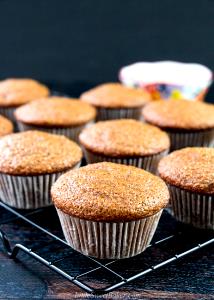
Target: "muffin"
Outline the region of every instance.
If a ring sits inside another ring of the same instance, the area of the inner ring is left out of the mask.
[[[160,100],[147,105],[143,110],[143,116],[145,120],[149,123],[157,126],[164,130],[169,134],[171,142],[171,150],[174,150],[182,148],[191,146],[206,147],[212,147],[214,144],[214,105],[198,102],[193,102],[185,100],[174,100],[166,101]]]
[[[0,115],[0,137],[1,137],[5,135],[9,134],[13,132],[13,125],[11,121],[4,117]]]
[[[13,121],[15,121],[13,113],[15,108],[19,106],[35,99],[48,96],[49,92],[49,89],[44,85],[32,79],[19,79],[15,78],[17,79],[8,79],[0,81],[0,114],[1,114],[7,117]]]
[[[191,148],[187,148],[175,151],[160,161],[158,168],[159,173],[162,179],[168,184],[171,195],[171,202],[174,215],[178,220],[192,225],[196,227],[210,229],[214,229],[214,148],[207,148],[193,147]]]
[[[148,93],[142,90],[126,87],[118,83],[107,83],[98,86],[86,92],[81,95],[81,100],[87,102],[96,107],[97,111],[97,120],[119,119],[124,118],[128,118],[137,119],[141,118],[141,110],[144,105],[151,99]]]
[[[38,130],[47,131],[47,132],[66,136],[71,139],[78,141],[78,137],[80,132],[85,126],[94,121],[96,114],[96,110],[90,105],[81,101],[70,98],[58,97],[49,97],[46,98],[35,100],[20,107],[15,111],[15,117],[18,123],[19,130],[21,131],[37,129]]]
[[[165,132],[154,126],[143,123],[139,121],[128,119],[123,119],[119,120],[112,120],[99,122],[86,129],[81,133],[79,138],[84,150],[86,159],[88,163],[100,162],[105,161],[109,161],[122,164],[131,165],[153,172],[155,172],[159,161],[163,156],[167,154],[170,146],[169,138]]]
[[[151,240],[156,229],[163,207],[166,206],[169,199],[169,193],[167,187],[163,181],[158,177],[138,168],[107,162],[88,165],[79,169],[68,172],[60,177],[53,186],[51,190],[52,199],[57,210],[66,240],[74,249],[86,255],[99,258],[116,259],[130,257],[139,254],[147,247]]]
[[[26,209],[31,209],[51,205],[50,192],[50,188],[51,186],[61,174],[68,170],[75,168],[79,166],[82,155],[80,147],[65,137],[37,131],[28,131],[26,132],[10,134],[0,139],[0,198],[9,205],[17,208]]]

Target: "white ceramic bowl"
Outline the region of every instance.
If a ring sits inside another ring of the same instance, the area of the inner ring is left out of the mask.
[[[139,62],[123,67],[119,72],[119,80],[125,85],[133,87],[142,88],[148,91],[151,95],[153,99],[158,99],[162,98],[165,99],[170,98],[194,100],[203,100],[206,93],[213,80],[213,75],[210,69],[200,64],[192,63],[184,63],[172,61],[159,61],[157,62]]]

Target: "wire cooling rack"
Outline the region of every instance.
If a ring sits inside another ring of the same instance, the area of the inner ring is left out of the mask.
[[[55,209],[52,207],[28,211],[22,211],[13,209],[0,201],[0,212],[1,216],[0,229],[0,237],[5,251],[10,258],[16,258],[19,253],[23,252],[37,260],[39,262],[60,275],[86,292],[93,294],[105,294],[115,290],[158,269],[162,268],[204,247],[214,243],[214,238],[213,233],[194,229],[177,223],[167,212],[163,214],[158,231],[150,246],[141,254],[135,257],[121,260],[100,260],[88,257],[73,250],[64,240],[62,234]],[[17,228],[23,228],[20,238],[23,242],[17,243],[12,240],[13,234],[12,230],[17,233]],[[32,241],[30,237],[32,232],[38,231],[40,237],[39,242]],[[169,227],[171,231],[169,234]]]

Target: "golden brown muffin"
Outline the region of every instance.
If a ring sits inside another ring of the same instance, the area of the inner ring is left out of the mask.
[[[16,133],[8,135],[0,139],[0,172],[12,175],[33,175],[58,172],[68,170],[80,161],[82,157],[82,153],[80,147],[75,143],[63,136],[56,135],[38,131],[25,131],[27,132]]]
[[[53,186],[51,192],[53,201],[56,207],[65,213],[74,216],[84,219],[96,221],[128,221],[140,219],[153,215],[158,212],[167,205],[169,198],[169,192],[164,182],[159,177],[155,176],[150,173],[135,167],[116,164],[107,162],[92,164],[82,168],[68,172],[60,177]]]
[[[168,183],[177,187],[191,191],[199,193],[208,194],[214,195],[214,148],[207,148],[194,147],[190,148],[186,148],[172,152],[172,153],[162,159],[159,164],[158,169],[160,176]]]
[[[15,111],[15,116],[17,120],[23,123],[33,125],[52,127],[65,127],[76,126],[81,125],[93,120],[96,116],[96,112],[95,108],[88,104],[73,98],[57,97],[51,97],[35,100],[20,107]]]
[[[120,120],[113,120],[109,121],[99,122],[83,130],[79,137],[80,141],[85,148],[95,153],[110,156],[116,157],[133,156],[145,156],[159,153],[165,150],[169,149],[170,144],[168,135],[156,127],[151,125],[145,124],[139,121],[128,119],[122,119]]]
[[[4,117],[0,115],[0,137],[1,137],[5,135],[9,134],[13,132],[13,125],[11,121]]]
[[[5,79],[7,80],[0,81],[0,106],[3,107],[15,107],[23,104],[38,98],[44,97],[48,96],[49,92],[49,89],[44,85],[32,79]]]
[[[107,83],[98,86],[90,90],[83,93],[80,97],[80,99],[93,105],[96,107],[111,108],[133,108],[142,106],[150,100],[150,96],[147,92],[140,89],[129,88],[118,83]]]
[[[184,100],[170,100],[168,101],[160,100],[148,104],[143,110],[143,116],[146,121],[161,128],[169,129],[190,130],[198,130],[209,129],[214,128],[214,105],[200,102],[195,102]]]

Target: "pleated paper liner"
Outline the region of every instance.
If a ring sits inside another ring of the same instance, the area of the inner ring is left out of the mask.
[[[118,119],[133,119],[140,120],[141,118],[142,107],[134,108],[104,108],[96,107],[97,111],[97,116],[96,120],[99,121],[109,120]]]
[[[210,195],[196,193],[188,191],[172,185],[168,185],[170,191],[171,197],[171,206],[174,217],[178,220],[184,223],[189,224],[202,229],[214,229],[214,196]]]
[[[14,112],[16,108],[17,107],[0,107],[0,115],[2,115],[9,119],[13,122],[15,122],[16,121],[14,116]]]
[[[64,172],[58,172],[49,174],[21,176],[4,174],[5,173],[0,173],[0,197],[2,201],[11,206],[16,208],[23,209],[34,209],[47,206],[52,205],[50,193],[50,189],[53,184]],[[80,163],[77,163],[72,169],[79,167]]]
[[[171,146],[170,150],[172,151],[187,147],[214,147],[214,129],[206,129],[208,130],[188,131],[174,131],[166,130],[170,138]]]
[[[62,227],[65,238],[72,248],[86,255],[102,259],[120,259],[134,256],[144,251],[149,244],[156,230],[162,210],[154,215],[140,220],[127,222],[120,222],[116,223],[112,222],[97,222],[85,220],[70,216],[58,209],[57,210]]]
[[[85,124],[73,127],[46,127],[29,125],[19,122],[17,122],[19,131],[36,130],[44,131],[50,133],[59,135],[63,135],[79,144],[79,135],[82,130],[86,127],[92,124],[94,122],[89,122]]]
[[[131,165],[137,167],[138,167],[151,172],[155,174],[157,169],[157,166],[161,158],[167,155],[168,154],[168,150],[163,151],[157,154],[145,156],[133,157],[113,157],[102,155],[97,154],[90,151],[83,147],[83,149],[87,163],[93,163],[106,161],[116,163],[127,165]]]

